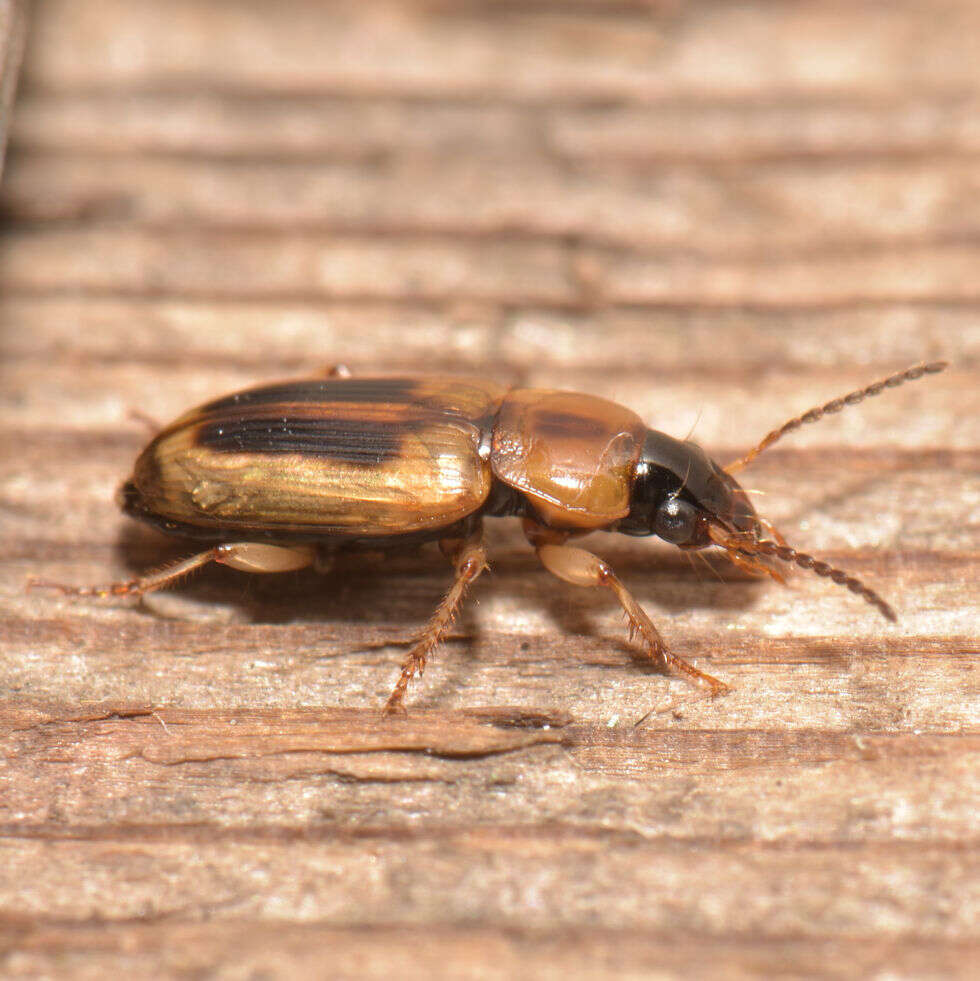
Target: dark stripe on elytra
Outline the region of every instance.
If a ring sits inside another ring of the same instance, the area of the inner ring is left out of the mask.
[[[432,420],[404,419],[396,421],[380,421],[359,419],[297,418],[268,417],[204,423],[197,431],[196,442],[201,446],[220,453],[294,454],[328,458],[363,467],[380,466],[399,457],[406,437],[425,428]]]
[[[323,403],[338,402],[361,403],[386,403],[406,404],[415,401],[419,381],[406,378],[385,378],[351,379],[307,379],[288,382],[242,391],[211,402],[200,408],[203,415],[230,409],[266,405],[272,403]]]

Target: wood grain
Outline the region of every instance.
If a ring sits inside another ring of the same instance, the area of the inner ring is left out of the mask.
[[[970,977],[980,952],[978,601],[980,597],[980,341],[977,6],[972,0],[767,3],[581,0],[362,0],[361,4],[237,3],[42,0],[35,5],[0,201],[0,969],[4,976],[530,977]],[[861,575],[900,610],[894,627],[842,590],[799,573],[788,591],[654,543],[598,534],[591,541],[640,599],[673,647],[736,689],[716,702],[643,666],[611,602],[548,578],[510,520],[490,527],[491,571],[410,698],[406,719],[379,717],[407,644],[449,582],[437,552],[347,559],[334,573],[255,577],[218,569],[138,607],[24,592],[29,575],[81,584],[104,583],[186,553],[183,546],[124,520],[111,501],[148,434],[133,410],[161,421],[232,388],[346,363],[356,372],[445,370],[592,392],[625,403],[662,431],[692,437],[726,462],[791,415],[909,364],[940,357],[952,368],[787,438],[746,472],[745,484],[791,542]]]

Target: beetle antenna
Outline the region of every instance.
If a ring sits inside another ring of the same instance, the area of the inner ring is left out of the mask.
[[[729,557],[740,556],[744,559],[759,554],[770,556],[788,563],[792,563],[845,587],[873,606],[889,621],[896,622],[897,618],[895,611],[880,595],[855,577],[807,553],[797,550],[786,544],[767,539],[754,539],[748,536],[734,535],[713,524],[708,527],[711,539],[729,553]]]
[[[815,422],[827,415],[838,412],[849,405],[855,405],[870,397],[878,395],[887,388],[893,388],[926,375],[943,371],[949,365],[945,360],[928,363],[920,363],[901,372],[891,375],[863,388],[832,400],[819,407],[815,407],[785,423],[780,427],[772,431],[753,449],[749,453],[727,465],[724,469],[729,474],[736,473],[755,460],[757,456],[787,434],[807,424]]]

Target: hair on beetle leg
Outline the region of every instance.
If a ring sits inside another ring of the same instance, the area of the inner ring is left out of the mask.
[[[93,587],[79,587],[31,577],[25,586],[29,590],[38,588],[55,590],[66,596],[94,598],[98,599],[121,598],[135,596],[140,598],[148,592],[171,586],[186,578],[209,562],[217,558],[217,550],[213,549],[173,563],[162,564],[149,570],[141,577]]]

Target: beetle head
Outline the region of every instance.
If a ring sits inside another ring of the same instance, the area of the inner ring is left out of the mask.
[[[616,530],[633,535],[655,535],[683,549],[699,549],[711,545],[719,546],[734,564],[747,571],[768,576],[783,584],[785,580],[772,561],[792,563],[843,586],[877,608],[887,619],[895,621],[895,613],[887,602],[858,579],[824,561],[790,547],[768,522],[757,515],[745,491],[731,475],[710,459],[700,447],[689,441],[681,441],[649,429],[635,470],[628,516],[619,522]]]
[[[647,430],[642,451],[635,471],[628,516],[619,523],[618,530],[631,535],[656,535],[680,548],[699,549],[712,544],[711,527],[716,526],[729,533],[759,538],[761,531],[760,521],[746,493],[737,482],[717,464],[695,443],[676,439],[654,430]]]
[[[783,579],[768,559],[791,563],[843,586],[879,610],[889,621],[897,619],[890,605],[857,578],[813,556],[789,546],[769,523],[756,514],[745,492],[730,475],[751,462],[788,433],[897,386],[946,369],[948,363],[940,361],[913,366],[798,415],[770,433],[749,452],[722,470],[695,443],[677,440],[649,429],[635,470],[628,515],[616,527],[625,534],[642,535],[656,534],[681,548],[698,549],[713,543],[723,549],[734,564],[748,571]]]

